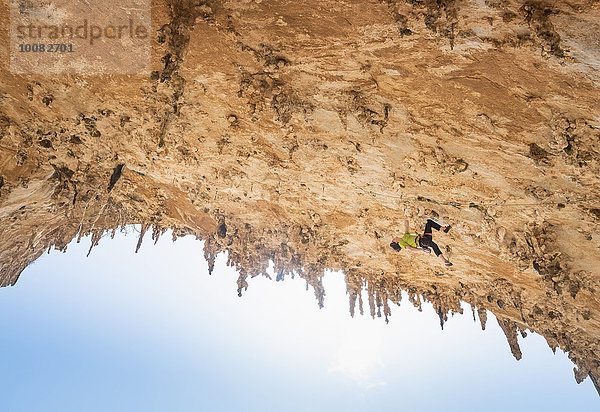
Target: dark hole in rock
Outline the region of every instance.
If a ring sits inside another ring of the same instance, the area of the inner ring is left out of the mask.
[[[53,147],[52,142],[48,139],[44,139],[39,142],[40,146],[44,147],[45,148],[51,148]]]
[[[124,167],[124,164],[118,164],[114,169],[109,182],[108,191],[110,192],[114,186],[121,176],[123,167]]]
[[[223,238],[225,238],[227,233],[227,227],[225,223],[224,222],[219,225],[217,232],[218,237]]]

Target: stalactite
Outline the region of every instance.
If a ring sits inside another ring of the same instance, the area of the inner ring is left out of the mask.
[[[240,272],[237,282],[238,287],[237,292],[239,297],[242,297],[242,291],[246,291],[248,287],[248,284],[246,280],[247,276],[246,272],[240,269],[239,274]]]
[[[146,223],[142,223],[140,233],[136,247],[135,252],[137,254],[142,244],[143,238],[149,226],[150,225]]]
[[[517,325],[512,321],[507,319],[503,320],[497,318],[498,323],[501,328],[506,336],[512,353],[516,360],[520,360],[522,357],[521,349],[518,343],[518,338]]]
[[[388,299],[387,296],[383,299],[384,313],[386,323],[389,323],[389,318],[391,315],[391,309],[388,303]]]
[[[165,233],[167,229],[156,224],[153,224],[152,227],[152,240],[154,240],[154,244],[156,245],[161,235]]]
[[[363,305],[362,291],[360,291],[358,295],[359,301],[359,311],[361,316],[365,315],[364,314]]]
[[[94,230],[92,233],[91,242],[90,247],[86,256],[89,256],[93,248],[98,245],[99,242],[104,232],[103,230]]]
[[[588,374],[593,384],[599,395],[600,395],[600,384],[598,379],[594,373],[590,372]]]
[[[482,330],[485,330],[486,326],[487,318],[487,312],[485,308],[479,307],[477,310],[477,312],[480,322]]]
[[[349,312],[351,317],[354,317],[355,310],[355,306],[357,301],[357,294],[353,292],[347,292],[349,300]]]

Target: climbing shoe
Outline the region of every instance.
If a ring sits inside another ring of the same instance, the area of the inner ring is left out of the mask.
[[[445,227],[443,231],[446,233],[448,233],[451,228],[451,226],[449,225]]]
[[[449,266],[447,267],[452,266],[454,265],[450,262],[446,262],[445,265],[445,266]]]

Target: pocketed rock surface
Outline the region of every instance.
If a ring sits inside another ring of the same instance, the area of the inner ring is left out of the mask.
[[[0,75],[0,283],[12,286],[26,267],[52,246],[63,251],[72,239],[91,234],[93,246],[104,235],[129,224],[141,224],[143,234],[151,231],[154,238],[172,228],[174,237],[192,234],[205,241],[204,252],[211,266],[216,254],[225,251],[239,272],[239,294],[273,261],[279,280],[297,274],[313,287],[319,304],[327,301],[321,279],[326,268],[346,273],[350,312],[368,310],[374,316],[390,317],[404,290],[417,307],[429,301],[438,312],[442,326],[450,313],[461,312],[460,301],[470,303],[484,328],[488,310],[496,316],[516,359],[522,358],[517,336],[530,329],[544,336],[551,348],[566,350],[574,363],[576,380],[600,377],[600,178],[600,1],[544,1],[488,0],[218,1],[157,0],[153,3],[152,72],[138,75],[16,75],[3,66]],[[421,231],[428,217],[453,226],[450,233],[434,232],[434,238],[454,265],[448,268],[426,253],[393,252],[389,240],[402,231],[404,218],[410,219],[411,230]],[[8,11],[3,8],[0,27],[8,27]],[[2,45],[0,56],[7,63],[9,50]],[[368,301],[363,302],[359,291],[367,290]]]

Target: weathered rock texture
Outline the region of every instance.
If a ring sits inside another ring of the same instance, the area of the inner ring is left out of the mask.
[[[388,317],[404,289],[416,306],[430,301],[438,312],[442,326],[450,312],[461,312],[461,299],[476,308],[484,328],[487,309],[496,315],[517,360],[521,355],[516,336],[528,329],[544,335],[551,347],[565,350],[576,365],[575,379],[600,376],[600,185],[600,1],[437,0],[269,1],[202,1],[172,0],[153,3],[153,72],[147,76],[15,76],[5,66],[0,77],[0,284],[14,285],[23,269],[51,246],[63,250],[73,238],[92,233],[94,245],[103,234],[129,224],[140,224],[155,237],[172,227],[175,237],[191,233],[206,241],[204,252],[210,263],[223,250],[240,273],[239,293],[273,261],[280,279],[296,273],[313,286],[320,305],[326,296],[320,281],[326,268],[346,272],[351,312],[364,307],[359,291],[366,287],[370,314]],[[388,246],[406,215],[418,231],[428,216],[454,225],[450,234],[433,234],[455,265],[449,269],[427,254],[396,253]],[[0,48],[2,61],[7,61],[7,48]],[[5,11],[0,26],[7,27]]]

